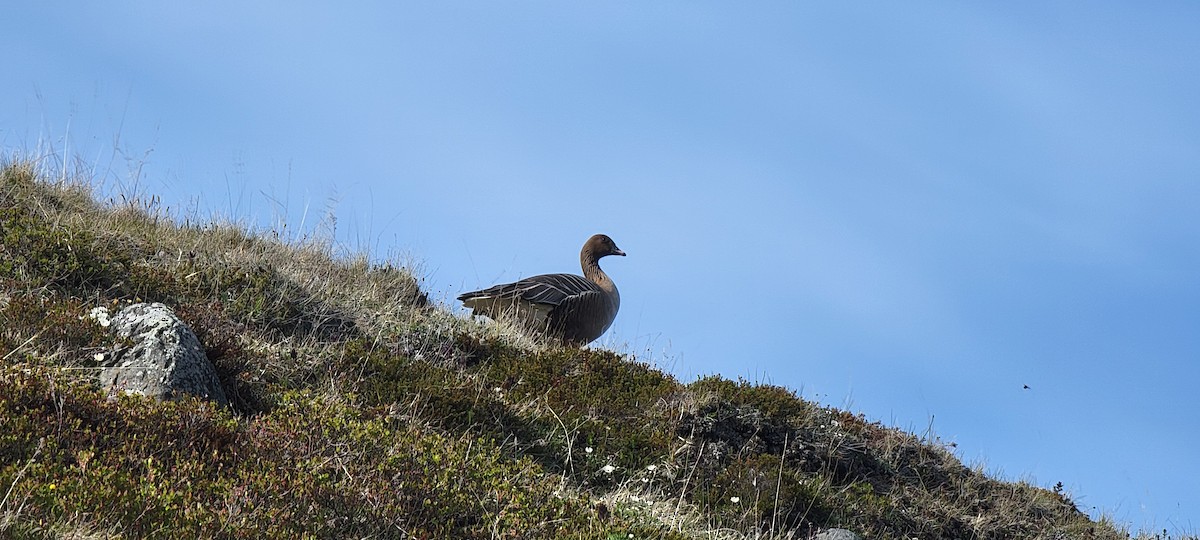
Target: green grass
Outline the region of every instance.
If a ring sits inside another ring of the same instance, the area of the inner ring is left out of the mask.
[[[0,536],[16,538],[331,538],[803,538],[819,528],[843,526],[871,538],[1127,538],[1127,533],[1107,521],[1093,522],[1059,491],[997,480],[964,465],[945,447],[847,413],[805,401],[786,388],[708,377],[686,384],[635,359],[607,351],[565,349],[516,335],[511,328],[463,320],[428,302],[415,276],[400,266],[333,254],[326,242],[284,242],[276,235],[167,215],[150,202],[99,203],[84,183],[47,182],[33,162],[13,161],[0,170],[0,477]],[[96,356],[114,345],[106,329],[84,315],[97,306],[115,310],[136,301],[166,302],[197,331],[233,405],[223,409],[195,400],[160,402],[127,396],[108,398],[95,387]]]

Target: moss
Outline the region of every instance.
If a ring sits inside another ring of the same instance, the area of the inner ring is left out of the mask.
[[[92,233],[61,226],[36,215],[30,208],[18,206],[0,207],[0,240],[4,246],[0,253],[0,277],[78,292],[87,289],[103,289],[113,284],[124,270],[120,262],[104,257],[93,249],[94,237]]]
[[[553,421],[555,430],[565,433],[575,454],[572,459],[586,459],[584,448],[593,447],[593,456],[605,456],[609,463],[624,469],[636,470],[648,464],[659,463],[668,455],[673,432],[663,429],[666,412],[663,408],[680,389],[678,383],[668,376],[643,364],[630,363],[607,351],[555,349],[537,354],[509,354],[494,356],[484,372],[490,384],[509,394],[511,400],[518,402],[532,401],[538,404],[541,415]],[[560,450],[565,453],[568,440],[561,439]]]
[[[357,394],[367,403],[377,405],[394,404],[446,429],[464,430],[495,441],[506,441],[514,455],[527,456],[558,473],[579,474],[581,481],[613,481],[613,476],[592,474],[605,464],[614,464],[622,470],[636,470],[667,458],[672,432],[659,429],[663,415],[655,408],[680,388],[672,379],[643,365],[630,365],[609,352],[555,350],[530,354],[496,344],[469,342],[461,346],[465,351],[450,356],[461,358],[490,355],[487,364],[472,364],[466,374],[455,367],[410,358],[359,339],[349,342],[342,361],[363,375]]]
[[[700,395],[711,393],[735,406],[745,406],[752,407],[768,417],[781,420],[803,419],[812,411],[812,405],[801,399],[791,390],[784,387],[764,384],[754,384],[740,378],[736,381],[729,380],[716,376],[710,376],[699,379],[688,386],[691,391]]]
[[[204,275],[211,280],[211,289],[220,291],[230,313],[241,322],[271,329],[286,335],[315,335],[335,339],[352,331],[355,325],[350,318],[328,307],[273,269],[262,265],[232,265],[216,267],[217,273]]]
[[[710,481],[696,485],[691,500],[728,524],[748,525],[762,529],[774,527],[778,530],[809,530],[829,525],[833,510],[828,499],[829,490],[821,477],[799,473],[792,467],[780,467],[780,457],[763,454],[733,460],[714,474]]]
[[[474,538],[544,538],[601,536],[608,529],[637,530],[638,524],[602,522],[587,499],[561,492],[556,481],[528,459],[509,460],[491,441],[452,436],[388,417],[379,410],[352,408],[306,392],[284,394],[273,412],[243,421],[206,403],[191,401],[161,403],[128,396],[112,402],[97,392],[69,381],[57,380],[45,369],[4,369],[0,377],[0,485],[14,485],[13,497],[3,511],[19,508],[23,522],[50,522],[65,519],[81,508],[101,509],[103,520],[132,536],[157,537],[168,530],[174,535],[206,537],[222,526],[234,537],[276,538],[393,535],[402,530],[414,536]]]
[[[0,350],[21,355],[16,358],[46,358],[58,365],[76,367],[94,367],[98,364],[94,357],[96,353],[106,350],[111,340],[106,329],[92,319],[81,315],[89,312],[90,305],[76,297],[68,296],[49,290],[26,290],[14,285],[12,280],[0,280],[0,290],[13,291],[0,306]]]

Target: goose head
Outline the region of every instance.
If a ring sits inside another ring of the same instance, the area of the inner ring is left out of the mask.
[[[589,238],[585,244],[583,250],[584,253],[590,253],[596,260],[609,255],[626,256],[626,253],[619,249],[615,243],[609,236],[602,234],[596,234]]]

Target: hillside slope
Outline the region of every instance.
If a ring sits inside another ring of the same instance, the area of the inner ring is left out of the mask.
[[[709,377],[686,384],[627,355],[536,344],[499,326],[463,320],[428,302],[416,278],[403,268],[334,255],[326,242],[284,243],[276,235],[164,215],[151,201],[96,202],[85,184],[47,182],[32,161],[6,163],[0,173],[0,518],[0,536],[15,538],[105,537],[330,538],[808,538],[822,527],[844,527],[872,539],[1127,538],[1109,522],[1093,522],[1059,491],[995,480],[962,464],[945,446],[807,401],[785,388]],[[114,346],[107,329],[85,315],[94,307],[118,308],[139,301],[161,302],[173,308],[198,334],[232,404],[228,409],[192,399],[163,403],[132,396],[107,397],[95,387],[96,356]]]

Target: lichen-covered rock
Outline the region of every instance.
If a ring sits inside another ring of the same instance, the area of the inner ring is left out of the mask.
[[[214,369],[198,339],[189,326],[177,317],[171,309],[160,303],[140,303],[123,308],[112,320],[112,327],[119,337],[131,340],[133,346],[118,346],[104,362],[106,366],[100,373],[100,385],[111,392],[128,392],[141,394],[160,399],[173,399],[183,392],[226,405],[228,401]]]
[[[815,536],[813,540],[862,540],[861,536],[849,530],[836,528],[832,529],[827,529],[822,531]]]

